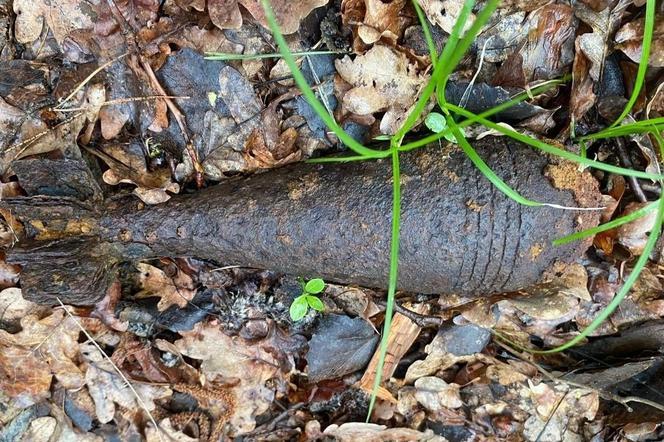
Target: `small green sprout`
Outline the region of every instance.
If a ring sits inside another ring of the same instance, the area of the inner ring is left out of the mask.
[[[317,295],[323,291],[325,287],[325,282],[319,278],[309,280],[306,284],[302,280],[303,293],[294,300],[290,307],[290,316],[293,321],[299,321],[306,315],[309,308],[313,309],[320,312],[324,311],[324,304]]]
[[[425,119],[425,124],[432,132],[436,133],[440,133],[446,130],[448,126],[447,123],[446,117],[439,113],[435,112],[430,112]],[[447,132],[443,135],[445,139],[452,143],[459,144],[456,138],[451,131],[445,131]],[[462,128],[458,128],[464,136],[466,135]]]

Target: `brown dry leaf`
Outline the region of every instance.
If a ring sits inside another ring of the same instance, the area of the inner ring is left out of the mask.
[[[597,99],[594,89],[594,84],[591,72],[595,65],[595,60],[591,62],[582,47],[584,41],[583,37],[588,35],[593,36],[597,34],[583,34],[576,39],[575,46],[576,50],[573,65],[573,73],[572,88],[570,96],[571,123],[571,127],[574,128],[576,124],[594,105]]]
[[[92,343],[85,343],[80,346],[81,353],[89,365],[84,379],[95,405],[97,419],[102,423],[107,423],[114,419],[116,404],[128,410],[139,411],[144,410],[132,391],[118,374],[110,363]],[[168,397],[173,393],[170,389],[164,386],[141,383],[133,383],[134,388],[149,412],[155,409],[154,400]]]
[[[24,348],[16,346],[6,346],[0,343],[0,392],[11,399],[11,406],[18,408],[26,408],[48,397],[52,378],[51,371],[47,363],[40,358],[35,356],[34,352],[29,348]]]
[[[13,161],[25,157],[58,150],[67,151],[71,150],[78,152],[77,138],[86,121],[84,114],[76,114],[51,129],[42,120],[15,107],[10,105],[0,97],[0,144],[5,147],[0,154],[0,173],[4,173]]]
[[[234,28],[239,28],[242,24],[242,18],[238,7],[238,3],[245,7],[258,22],[264,27],[268,27],[260,0],[208,0],[208,9],[212,22],[221,29]],[[328,3],[328,0],[301,0],[297,1],[281,0],[272,0],[271,5],[281,29],[284,34],[291,34],[297,31],[301,20],[307,16],[314,9],[323,6]]]
[[[182,308],[186,306],[188,302],[194,298],[196,291],[194,284],[191,278],[179,269],[176,279],[169,277],[165,272],[158,268],[145,263],[137,263],[136,268],[140,271],[139,281],[142,291],[136,295],[140,298],[155,296],[161,298],[157,306],[159,311],[163,311],[173,305],[176,305]]]
[[[148,170],[144,154],[140,146],[135,143],[128,144],[111,144],[103,146],[102,151],[94,151],[110,168],[101,176],[107,184],[114,185],[121,183],[127,183],[136,185],[134,192],[145,204],[158,204],[169,200],[171,196],[168,192],[179,193],[180,185],[172,181],[170,170],[163,168],[152,171]]]
[[[330,437],[339,442],[354,442],[358,441],[369,442],[382,442],[395,441],[406,442],[411,441],[416,442],[444,442],[448,441],[444,437],[436,435],[430,430],[422,432],[408,428],[388,428],[387,426],[370,423],[348,422],[341,425],[334,424],[329,426],[324,430],[323,434]]]
[[[420,0],[419,3],[422,9],[425,13],[430,22],[442,28],[446,33],[451,34],[453,28],[458,18],[463,7],[464,2],[460,0]],[[475,19],[475,17],[472,13],[464,26],[463,32],[467,30]]]
[[[22,332],[12,334],[0,329],[0,346],[21,348],[27,350],[31,357],[35,359],[32,363],[38,365],[43,362],[47,364],[51,372],[64,387],[72,389],[80,388],[84,383],[84,376],[76,362],[78,358],[78,338],[80,330],[73,318],[66,316],[64,310],[56,310],[48,317],[41,319],[34,315],[25,316],[21,321]]]
[[[360,2],[344,2],[342,9],[344,12],[344,23],[349,24],[352,20],[350,16],[355,16],[359,19],[355,22],[360,26],[353,26],[353,32],[356,37],[353,45],[360,53],[363,46],[372,44],[382,39],[389,42],[394,45],[403,34],[404,29],[408,22],[407,18],[401,15],[402,11],[406,4],[406,0],[396,0],[389,2],[385,2],[381,0],[364,0],[363,4]],[[351,10],[354,6],[355,10]]]
[[[183,338],[175,342],[175,346],[183,355],[202,361],[201,373],[209,381],[235,379],[240,381],[229,389],[235,397],[236,406],[230,419],[230,423],[236,434],[242,434],[253,430],[256,424],[255,417],[267,411],[275,397],[274,387],[267,386],[266,382],[271,379],[280,377],[279,362],[266,348],[264,342],[249,342],[239,337],[231,337],[223,333],[218,322],[214,321],[207,324],[198,323],[192,331],[181,333]]]
[[[416,380],[414,384],[416,390],[415,397],[419,403],[427,409],[435,413],[447,408],[458,408],[464,405],[460,396],[460,387],[456,384],[450,384],[437,377],[426,376]]]
[[[622,51],[632,60],[636,63],[639,63],[641,58],[642,46],[645,18],[642,18],[628,22],[619,30],[615,36],[616,47]],[[653,67],[664,67],[664,14],[659,13],[655,17],[655,21],[651,46],[650,50],[649,65]]]
[[[31,43],[39,38],[45,23],[51,30],[56,40],[61,46],[68,34],[75,30],[92,29],[96,15],[88,3],[81,0],[61,0],[56,2],[41,0],[14,0],[13,9],[17,16],[14,31],[16,40],[20,43]]]
[[[8,325],[19,325],[21,318],[31,315],[39,316],[41,314],[46,312],[48,308],[23,299],[21,288],[12,287],[5,289],[0,292],[0,325],[6,330]]]
[[[530,388],[524,388],[524,395],[529,393],[537,413],[531,414],[524,424],[523,433],[526,440],[533,441],[537,440],[548,441],[582,440],[584,422],[593,420],[599,409],[599,396],[596,391],[578,388],[570,389],[562,384],[552,387],[544,383],[533,385],[529,380]]]
[[[158,422],[159,429],[155,429],[152,423],[148,423],[145,432],[146,442],[163,442],[166,435],[166,440],[173,442],[199,442],[200,438],[193,438],[174,428],[169,418],[165,418]]]
[[[638,219],[623,225],[617,228],[617,241],[627,248],[635,255],[640,255],[647,241],[649,232],[651,231],[655,221],[656,215],[656,211],[652,211]],[[644,207],[648,203],[642,203],[634,202],[627,205],[621,216],[624,216]]]
[[[420,88],[426,82],[427,78],[417,72],[416,66],[409,63],[407,57],[402,53],[397,52],[386,46],[376,45],[365,54],[358,56],[352,61],[348,56],[334,62],[339,75],[353,87],[343,95],[342,101],[344,108],[349,112],[360,115],[370,115],[377,112],[386,111],[380,125],[381,132],[385,134],[394,134],[400,126],[400,121],[405,118],[407,112],[417,99]]]

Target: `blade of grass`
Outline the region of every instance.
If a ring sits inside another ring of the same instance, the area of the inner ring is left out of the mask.
[[[564,84],[567,79],[558,79],[548,81],[531,89],[530,93],[527,90],[516,95],[511,99],[493,107],[473,117],[469,118],[457,123],[458,128],[465,128],[477,122],[479,118],[487,118],[524,101],[530,98],[530,94],[537,94],[547,91],[560,84]],[[423,138],[419,140],[405,144],[399,147],[402,152],[411,150],[438,140],[451,133],[451,128],[449,127],[440,132]]]
[[[580,140],[592,140],[608,138],[612,138],[631,135],[635,133],[641,133],[652,132],[653,128],[654,128],[660,131],[664,131],[664,117],[659,117],[657,118],[649,119],[627,124],[620,126],[608,128],[593,134],[589,134],[578,138]]]
[[[656,6],[656,0],[647,0],[645,18],[641,57],[637,73],[633,90],[629,100],[620,116],[615,120],[611,127],[618,126],[629,113],[638,99],[640,93],[645,80],[649,59],[654,27]]]
[[[277,58],[281,58],[284,56],[280,53],[247,54],[224,53],[216,52],[205,52],[205,59],[210,60],[224,61],[247,60]],[[294,57],[298,57],[318,55],[347,54],[347,52],[342,52],[326,50],[320,51],[294,51],[290,53]]]
[[[450,73],[448,69],[447,63],[439,63],[434,66],[433,72],[429,81],[420,95],[413,108],[400,128],[393,137],[393,140],[398,140],[399,146],[401,141],[407,132],[411,130],[417,120],[421,115],[429,99],[442,79]],[[455,32],[457,36],[471,12],[474,4],[476,0],[466,0],[463,8],[448,40],[439,59],[444,60],[453,51],[453,47],[456,43]]]
[[[417,14],[419,22],[420,22],[427,45],[432,62],[432,66],[436,66],[438,59],[437,48],[433,39],[431,31],[428,25],[427,19],[420,6],[418,0],[413,0],[412,2]]]
[[[525,349],[520,346],[516,346],[531,353],[540,354],[548,354],[560,352],[575,346],[597,329],[603,322],[609,318],[628,294],[643,269],[646,265],[661,233],[662,226],[664,222],[664,197],[661,197],[657,203],[658,212],[652,229],[645,246],[632,271],[616,295],[612,300],[588,326],[572,339],[564,344],[554,348],[546,350],[539,350]],[[658,143],[660,152],[660,157],[664,158],[664,139],[656,130],[653,134]],[[515,344],[498,334],[497,336],[511,345]],[[660,179],[660,183],[664,186],[664,181]]]
[[[358,142],[342,129],[330,114],[326,110],[313,91],[299,69],[282,34],[279,26],[277,22],[269,0],[261,0],[261,2],[268,24],[285,62],[288,66],[299,89],[317,114],[327,126],[346,145],[357,154],[369,157],[380,158],[389,156],[390,151],[380,151],[367,148]]]
[[[400,171],[399,154],[396,143],[391,150],[392,164],[393,196],[392,201],[392,216],[390,248],[390,261],[388,289],[385,314],[385,318],[380,346],[379,358],[374,379],[367,417],[366,421],[369,422],[376,400],[378,390],[381,384],[392,320],[398,276],[398,264],[399,248],[401,201]]]
[[[534,207],[543,205],[542,203],[528,199],[522,196],[508,185],[499,177],[493,171],[484,161],[469,143],[451,116],[447,115],[448,126],[452,132],[464,152],[473,163],[480,171],[493,185],[510,198],[522,205]]]
[[[658,206],[658,202],[656,201],[633,212],[592,228],[588,229],[557,239],[551,243],[555,246],[559,246],[597,234],[620,226],[633,221],[655,210]]]
[[[442,75],[442,78],[438,85],[437,95],[439,106],[446,101],[445,94],[446,85],[450,75],[456,67],[484,25],[489,19],[498,6],[500,0],[489,0],[486,5],[477,15],[473,23],[462,39],[458,41],[449,57],[447,58],[441,56],[441,60],[444,60],[445,68]],[[450,39],[453,39],[451,34]]]
[[[645,179],[660,180],[664,178],[662,175],[648,173],[619,167],[593,160],[577,155],[560,148],[555,147],[534,138],[527,136],[501,125],[492,122],[464,109],[446,102],[445,107],[453,112],[468,118],[476,117],[477,121],[487,127],[494,129],[502,134],[547,153],[597,169],[626,176],[632,176]]]

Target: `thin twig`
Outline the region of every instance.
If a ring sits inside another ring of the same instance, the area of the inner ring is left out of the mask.
[[[631,169],[633,165],[625,146],[624,141],[620,138],[615,138],[617,149],[617,153],[623,167]],[[628,176],[627,178],[633,191],[640,202],[644,203],[648,202],[648,200],[642,189],[640,184],[636,177],[632,176]]]
[[[641,403],[647,405],[664,412],[664,405],[657,402],[635,396],[620,396],[604,390],[600,390],[586,385],[555,376],[534,361],[530,360],[522,353],[506,345],[499,341],[495,341],[499,346],[515,355],[521,360],[530,364],[551,381],[563,383],[575,387],[597,392],[598,395],[604,399],[616,402],[621,404],[630,412],[634,410],[627,404],[631,402]]]
[[[130,102],[141,101],[145,101],[155,99],[161,99],[166,97],[160,95],[154,95],[150,96],[134,97],[122,98],[106,101],[99,106],[100,107],[122,104]],[[53,108],[54,111],[63,112],[82,111],[86,111],[96,109],[96,106],[90,106],[86,107],[67,108],[61,109]],[[186,96],[169,96],[165,98],[184,99],[189,99],[192,97]]]
[[[126,384],[129,388],[139,404],[147,414],[151,422],[155,427],[160,440],[163,442],[162,431],[143,400],[139,395],[131,383],[121,370],[116,365],[112,360],[102,349],[99,345],[89,333],[71,313],[62,302],[58,296],[56,299],[60,305],[81,331],[96,348],[105,359],[109,362],[116,372]]]
[[[394,307],[394,311],[406,317],[412,321],[421,328],[434,328],[443,326],[444,321],[442,318],[434,316],[420,314],[406,308],[395,302]],[[383,306],[385,306],[383,302],[379,303]]]
[[[74,95],[90,81],[100,72],[117,61],[128,55],[128,52],[125,53],[105,63],[97,68],[80,83],[76,86],[72,92],[52,110],[60,110],[61,107],[74,97]]]

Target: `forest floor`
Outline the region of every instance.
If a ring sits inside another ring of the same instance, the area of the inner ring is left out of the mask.
[[[495,338],[494,330],[523,348],[549,348],[565,343],[584,329],[615,296],[639,258],[655,219],[650,215],[595,236],[584,255],[559,273],[555,285],[470,299],[453,294],[427,295],[399,291],[380,397],[366,424],[385,312],[385,291],[332,281],[310,289],[314,299],[293,320],[291,306],[303,292],[305,275],[276,273],[273,269],[240,267],[241,262],[199,259],[195,253],[124,262],[96,300],[88,303],[41,297],[19,265],[5,262],[26,237],[54,240],[48,207],[43,220],[21,225],[6,208],[2,210],[0,274],[0,441],[282,441],[652,441],[664,439],[664,241],[659,241],[639,279],[618,309],[584,344],[559,353],[534,355]],[[279,53],[258,0],[0,0],[0,200],[63,197],[94,205],[127,197],[149,214],[150,208],[235,178],[347,151],[304,99],[283,59],[255,55]],[[643,42],[645,1],[581,0],[577,1],[509,0],[500,5],[453,73],[446,89],[450,100],[477,113],[550,79],[573,78],[494,117],[501,125],[580,153],[573,137],[606,128],[621,111],[633,89]],[[414,6],[407,0],[271,0],[281,27],[302,71],[336,121],[356,139],[378,147],[377,137],[395,134],[433,72],[430,55]],[[659,183],[588,170],[604,196],[603,222],[636,210],[661,196]],[[629,120],[664,117],[664,11],[659,3],[647,75]],[[655,142],[645,133],[589,144],[588,156],[615,165],[659,174]],[[440,52],[463,5],[462,0],[419,0]],[[475,124],[464,129],[469,141],[499,133]],[[86,233],[86,219],[72,219],[63,232]],[[83,280],[96,278],[75,259],[67,264]],[[204,53],[244,54],[240,59],[208,60]],[[427,135],[432,126],[419,121],[415,132]]]

